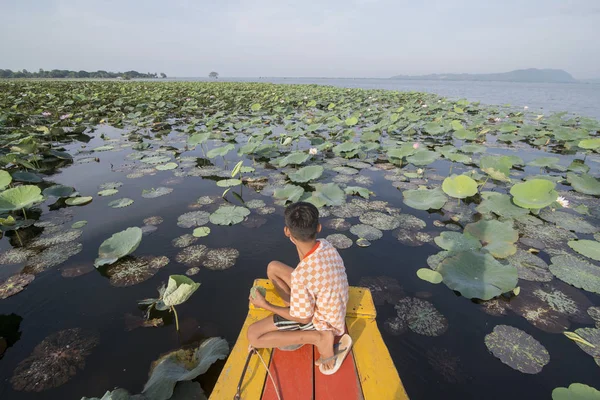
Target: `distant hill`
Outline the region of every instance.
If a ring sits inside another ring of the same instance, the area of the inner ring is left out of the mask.
[[[557,69],[538,69],[533,68],[529,69],[523,69],[502,73],[480,74],[435,74],[415,76],[401,75],[391,77],[390,79],[419,80],[461,81],[494,81],[517,82],[538,82],[559,83],[578,82],[575,78],[566,71]]]

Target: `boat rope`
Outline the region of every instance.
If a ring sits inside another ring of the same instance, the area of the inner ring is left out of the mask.
[[[243,382],[244,377],[251,358],[252,354],[256,354],[265,368],[270,379],[272,383],[278,400],[282,400],[278,389],[274,379],[271,373],[269,368],[263,358],[257,350],[253,347],[249,345],[249,351],[243,371],[238,384],[237,391],[234,397],[234,400],[241,400],[241,386]]]

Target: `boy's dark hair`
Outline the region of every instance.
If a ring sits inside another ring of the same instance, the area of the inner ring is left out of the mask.
[[[317,208],[313,204],[306,202],[297,202],[286,207],[284,215],[286,225],[294,238],[304,242],[315,239],[319,224],[319,213]]]

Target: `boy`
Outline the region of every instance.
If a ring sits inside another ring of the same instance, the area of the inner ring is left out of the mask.
[[[279,307],[271,304],[257,291],[255,296],[249,298],[253,305],[270,311],[275,314],[251,325],[247,332],[250,345],[256,348],[291,347],[295,345],[311,344],[317,346],[321,358],[318,362],[323,373],[333,373],[339,367],[347,351],[334,355],[334,337],[343,335],[345,330],[345,318],[348,299],[348,284],[344,263],[336,249],[328,241],[321,239],[317,240],[316,235],[321,231],[318,209],[310,203],[299,202],[290,205],[286,208],[284,233],[296,246],[300,261],[295,269],[275,260],[268,264],[267,275],[287,307]]]

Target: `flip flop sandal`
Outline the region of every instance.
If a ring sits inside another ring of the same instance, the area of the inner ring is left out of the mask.
[[[315,365],[319,365],[319,369],[322,374],[327,375],[332,375],[336,373],[339,369],[343,363],[351,348],[353,343],[351,338],[348,334],[344,334],[340,340],[339,343],[334,346],[334,356],[325,359],[321,358],[315,362]],[[328,362],[331,360],[335,360],[333,368],[326,370],[323,369],[323,364]]]

